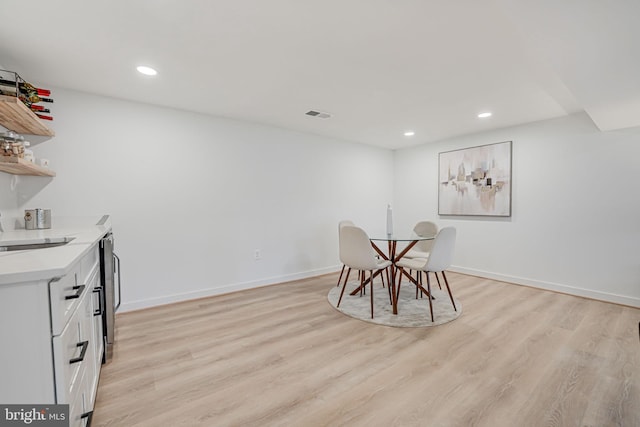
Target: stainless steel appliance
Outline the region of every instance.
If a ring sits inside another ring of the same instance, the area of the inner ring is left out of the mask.
[[[112,358],[115,333],[115,312],[119,308],[121,301],[120,292],[121,288],[120,281],[120,260],[114,252],[114,235],[110,232],[100,240],[100,260],[102,291],[103,323],[104,350],[103,363]]]

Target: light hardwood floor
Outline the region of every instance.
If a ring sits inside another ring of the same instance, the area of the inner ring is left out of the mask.
[[[415,329],[378,326],[344,316],[329,305],[325,296],[338,279],[334,274],[304,280],[117,315],[114,359],[103,367],[92,426],[486,426],[497,427],[528,426],[640,426],[640,309],[632,308],[452,273],[448,274],[454,296],[462,303],[463,315],[451,323],[435,327]]]

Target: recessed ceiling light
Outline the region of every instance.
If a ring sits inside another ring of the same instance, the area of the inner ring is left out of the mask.
[[[411,137],[409,136],[414,136],[415,134],[415,132],[413,131],[406,131],[405,133],[404,131],[404,136]]]
[[[478,118],[487,118],[493,115],[492,114],[491,112],[484,112],[479,114],[478,113]]]
[[[158,72],[154,69],[150,67],[146,66],[138,66],[136,70],[142,74],[150,76],[155,76],[157,73]]]

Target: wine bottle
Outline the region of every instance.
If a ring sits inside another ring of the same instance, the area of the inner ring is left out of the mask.
[[[23,89],[19,89],[17,96],[21,101],[29,106],[29,104],[32,104],[40,102],[45,102],[54,103],[53,99],[40,96],[36,90]],[[5,89],[1,90],[0,89],[0,93],[5,94],[12,96],[16,96],[15,91],[15,86],[9,85],[3,85],[0,81],[0,85]]]
[[[28,95],[23,93],[19,93],[17,97],[26,105],[29,107],[33,104],[40,102],[45,102],[54,103],[53,99],[41,97],[34,93]]]
[[[38,95],[45,96],[50,96],[52,91],[45,89],[37,88],[30,84],[26,82],[22,83],[18,82],[18,86],[20,90],[27,92],[35,91]],[[14,88],[16,87],[16,83],[17,82],[3,79],[0,79],[0,85],[13,87]]]

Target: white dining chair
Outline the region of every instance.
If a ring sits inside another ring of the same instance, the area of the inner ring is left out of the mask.
[[[415,246],[406,253],[403,257],[410,258],[428,258],[430,250],[433,245],[434,240],[422,240],[417,242]],[[414,233],[419,236],[436,236],[438,232],[438,225],[431,221],[418,221],[413,228]],[[442,289],[438,274],[434,272],[439,288]],[[416,299],[418,296],[418,288],[416,288]],[[422,272],[416,273],[421,276]]]
[[[350,269],[354,269],[360,271],[360,290],[364,289],[366,272],[370,272],[370,276],[369,280],[370,290],[371,318],[374,318],[374,296],[373,279],[375,273],[385,271],[387,275],[387,283],[388,281],[388,268],[392,265],[391,261],[377,258],[376,253],[372,247],[368,234],[362,229],[355,226],[345,225],[340,230],[339,238],[340,240],[340,257],[342,262]],[[347,284],[349,272],[347,272],[337,305],[339,307]],[[390,293],[391,287],[387,286]]]
[[[339,256],[342,261],[342,248],[340,244],[341,240],[340,239],[340,232],[343,226],[353,226],[355,225],[352,221],[348,220],[343,220],[338,223],[339,250]],[[337,285],[335,286],[339,286],[341,282],[346,266],[344,263],[343,264]],[[351,269],[346,273],[349,274],[350,270]]]
[[[445,227],[440,230],[433,242],[428,258],[403,258],[395,264],[399,268],[398,295],[399,295],[402,278],[403,275],[407,276],[420,290],[426,294],[428,298],[432,323],[434,320],[431,289],[429,276],[429,272],[435,273],[440,272],[442,275],[455,312],[457,309],[444,271],[451,266],[452,260],[455,247],[456,231],[455,227]],[[427,289],[423,287],[421,274],[416,280],[404,271],[405,269],[418,271],[426,273],[427,283]]]
[[[417,242],[415,246],[406,253],[403,257],[410,258],[427,258],[433,244],[434,240],[422,240]],[[420,221],[414,226],[413,230],[416,235],[426,237],[436,236],[438,232],[438,226],[434,222],[428,221]]]

